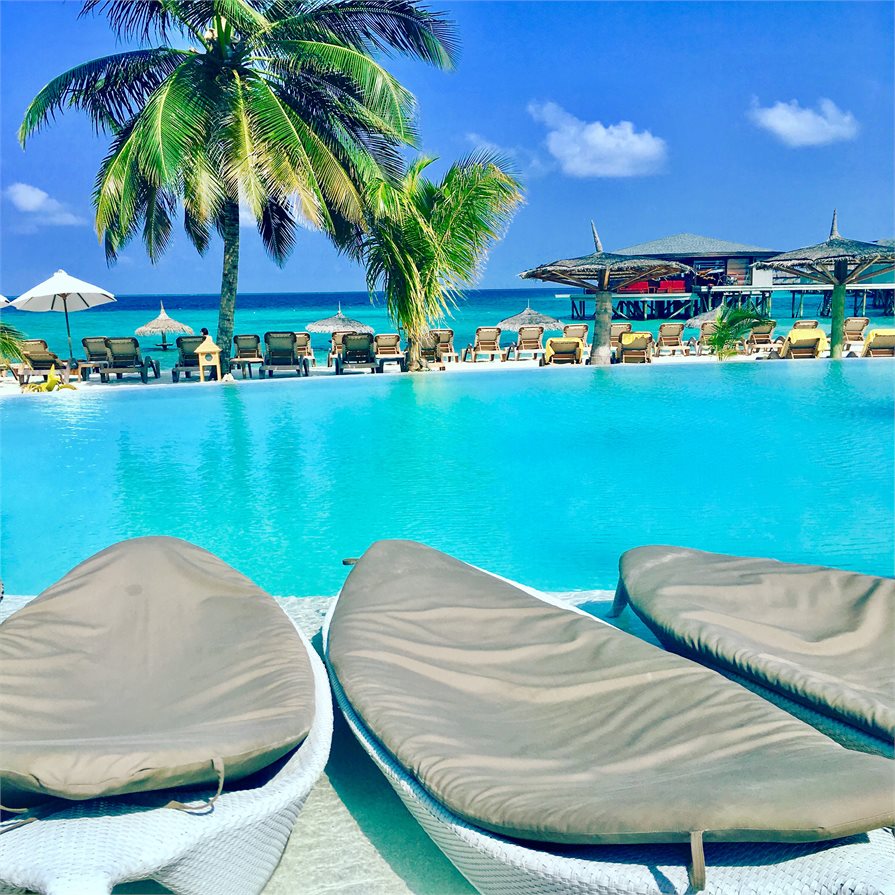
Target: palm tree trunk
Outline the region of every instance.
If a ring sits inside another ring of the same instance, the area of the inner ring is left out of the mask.
[[[591,345],[590,360],[590,365],[609,365],[611,361],[611,348],[610,343],[612,307],[612,292],[604,290],[596,293],[595,299],[594,331]]]
[[[216,341],[221,350],[221,370],[226,373],[229,369],[229,360],[234,330],[234,320],[238,281],[239,253],[239,211],[237,202],[229,201],[224,205],[221,214],[221,232],[223,237],[224,249],[219,314]]]
[[[831,298],[831,326],[830,357],[836,359],[842,358],[844,330],[846,288],[844,282],[848,273],[848,264],[844,261],[838,261],[834,269],[834,276],[837,282],[832,291]]]
[[[412,372],[417,372],[424,369],[424,365],[422,361],[421,350],[421,343],[419,337],[408,335],[407,343],[408,355],[408,369]]]

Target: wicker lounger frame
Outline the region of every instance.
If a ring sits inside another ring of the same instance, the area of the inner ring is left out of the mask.
[[[119,883],[152,879],[179,895],[259,895],[278,864],[297,817],[328,759],[333,729],[333,708],[325,667],[289,611],[296,598],[277,600],[296,627],[310,657],[315,687],[316,711],[314,723],[304,742],[265,785],[251,789],[225,791],[210,810],[202,810],[201,802],[214,794],[209,791],[168,791],[135,798],[125,797],[87,801],[0,835],[0,883],[49,895],[106,895]],[[163,807],[174,796],[198,806],[197,812],[186,812]],[[0,606],[0,616],[4,617],[26,602],[7,597]]]
[[[456,868],[483,895],[688,895],[691,891],[688,870],[689,851],[686,845],[564,846],[554,851],[503,837],[474,826],[431,797],[418,781],[392,756],[362,722],[329,665],[332,690],[350,729],[418,823]],[[894,895],[895,839],[891,830],[878,830],[837,843],[706,843],[707,884],[703,892],[721,895]],[[521,589],[549,603],[587,615],[584,611],[526,587]],[[328,657],[328,635],[334,604],[324,624],[324,655]]]

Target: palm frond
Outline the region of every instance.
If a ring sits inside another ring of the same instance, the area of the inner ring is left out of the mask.
[[[19,361],[23,360],[22,342],[25,338],[23,333],[13,326],[4,322],[0,321],[0,356],[6,360]]]
[[[280,266],[285,263],[295,244],[296,221],[286,202],[270,199],[265,204],[258,222],[258,230],[264,246],[269,256]]]
[[[314,68],[318,76],[337,75],[348,80],[355,89],[357,112],[363,115],[384,133],[401,142],[413,140],[412,119],[415,109],[414,96],[382,67],[367,55],[355,49],[321,41],[290,40],[277,42],[275,52],[283,61],[283,70],[289,73]]]
[[[145,41],[155,36],[165,41],[173,34],[183,31],[180,9],[180,3],[175,0],[85,0],[81,8],[80,16],[96,13],[104,15],[118,37],[129,39],[134,38]]]
[[[28,138],[66,107],[82,109],[87,112],[96,130],[108,130],[119,126],[138,112],[152,94],[188,55],[185,51],[163,47],[151,49],[137,50],[104,57],[76,66],[49,82],[29,104],[19,130],[19,140],[24,148]]]
[[[458,55],[458,42],[453,23],[444,16],[413,0],[321,0],[317,2],[295,1],[277,4],[277,11],[269,13],[270,18],[279,18],[272,33],[288,33],[292,28],[296,34],[302,28],[323,28],[343,43],[363,52],[412,56],[443,69],[453,69]]]

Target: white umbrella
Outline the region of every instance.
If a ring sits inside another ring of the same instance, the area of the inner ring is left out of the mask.
[[[100,305],[115,301],[114,295],[103,289],[71,276],[59,269],[53,276],[29,290],[10,303],[19,310],[36,312],[61,311],[65,313],[70,360],[73,356],[69,318],[69,313],[85,310]]]
[[[1,295],[0,296],[0,308],[5,307],[10,305],[11,303],[5,296]]]

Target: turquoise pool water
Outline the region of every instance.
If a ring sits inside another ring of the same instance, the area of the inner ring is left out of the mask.
[[[639,544],[662,543],[820,563],[887,575],[893,572],[894,365],[885,360],[595,368],[407,376],[368,376],[70,393],[0,400],[2,527],[0,570],[9,593],[36,593],[95,551],[121,538],[152,533],[181,536],[211,549],[275,594],[332,594],[345,578],[341,558],[359,555],[376,538],[413,537],[511,578],[550,590],[613,587],[619,553]]]

